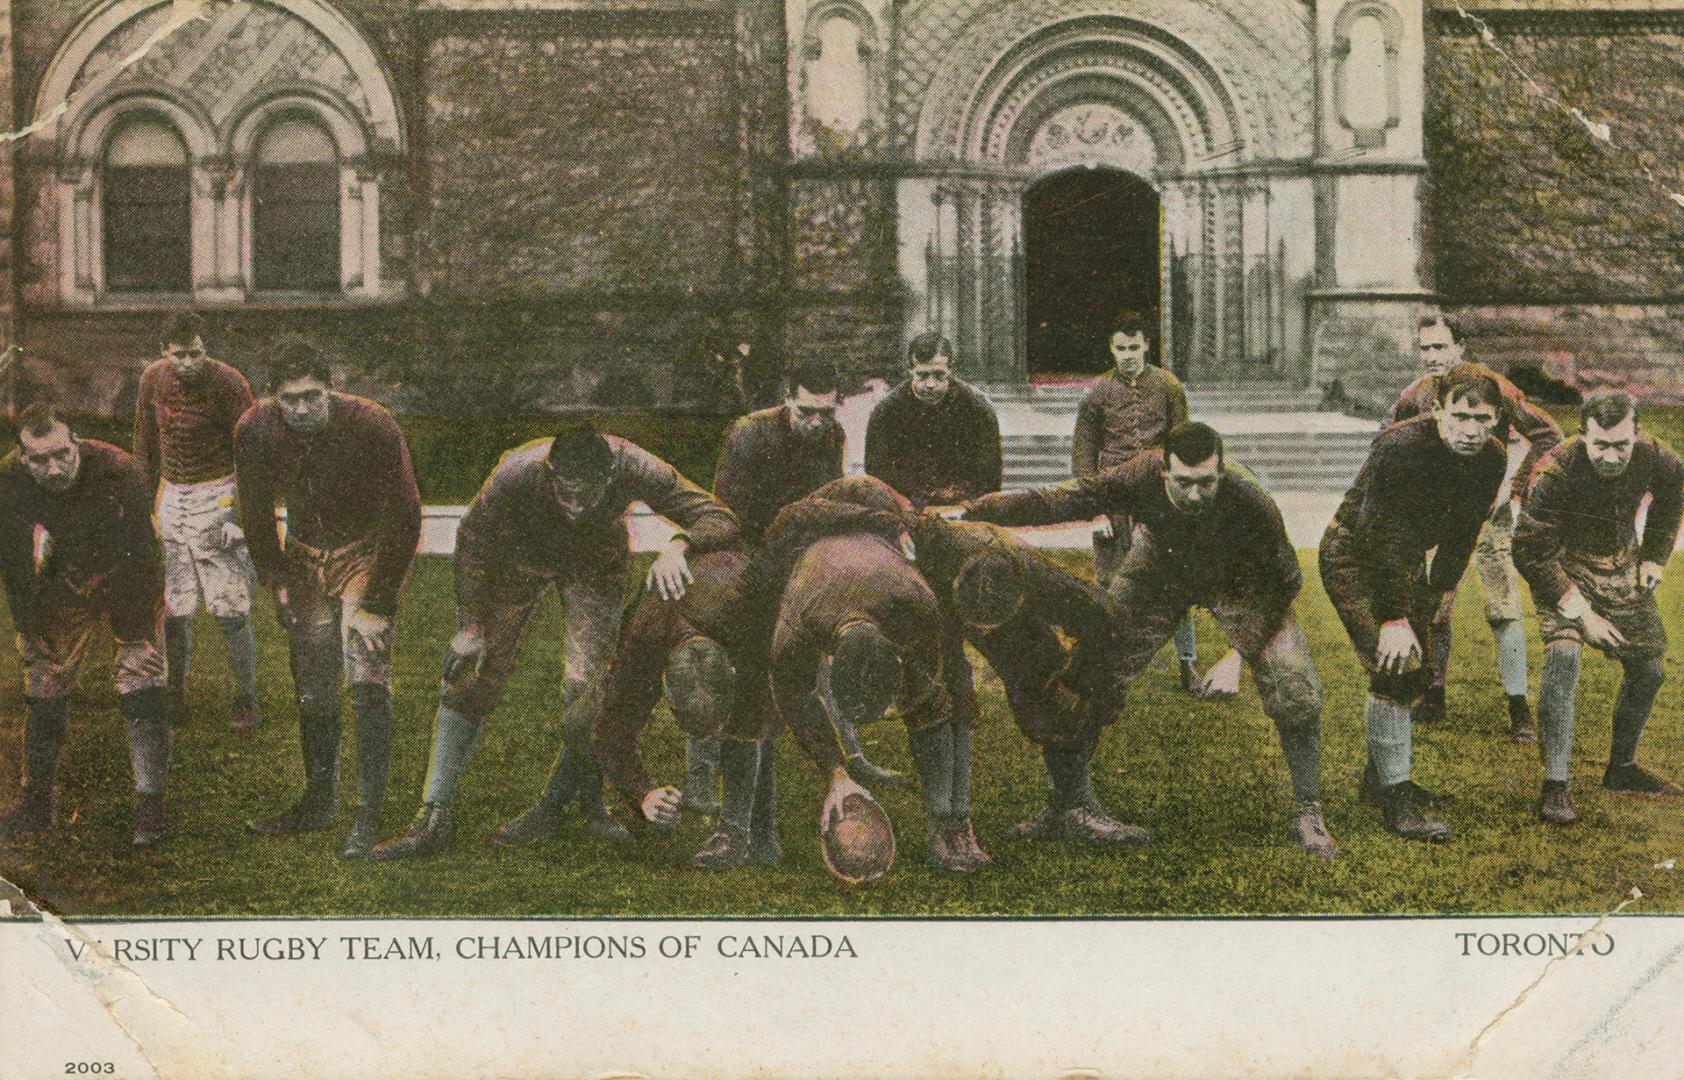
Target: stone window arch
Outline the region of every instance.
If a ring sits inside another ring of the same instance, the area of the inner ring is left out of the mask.
[[[130,287],[124,275],[106,280],[108,187],[102,147],[128,109],[144,109],[174,128],[186,150],[190,274],[181,289],[197,304],[240,304],[263,294],[310,292],[313,301],[366,302],[398,298],[405,286],[383,275],[381,207],[385,187],[399,179],[406,145],[404,120],[380,56],[351,21],[322,0],[206,0],[190,30],[169,31],[171,0],[107,0],[90,12],[67,38],[45,73],[34,104],[40,147],[24,164],[41,172],[28,229],[31,258],[59,270],[28,285],[28,300],[48,306],[134,305],[158,289]],[[144,63],[128,64],[124,59],[150,42]],[[122,219],[127,206],[121,193],[111,205]],[[169,291],[176,292],[180,277],[178,257]]]
[[[808,149],[822,151],[868,142],[881,132],[886,92],[885,57],[874,18],[856,0],[826,0],[808,10],[802,42],[801,85],[801,118]]]
[[[191,180],[187,146],[171,124],[157,113],[136,109],[123,116],[106,143],[100,166],[103,272],[105,287],[114,292],[188,293],[192,287]]]
[[[1383,0],[1354,0],[1339,11],[1333,26],[1333,88],[1339,124],[1352,132],[1356,147],[1374,150],[1385,146],[1387,130],[1399,125],[1401,115],[1399,58],[1404,27],[1397,10]]]

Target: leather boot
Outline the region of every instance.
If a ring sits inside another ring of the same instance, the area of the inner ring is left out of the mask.
[[[749,835],[734,826],[721,825],[692,857],[690,861],[692,866],[698,869],[716,871],[732,870],[742,866],[749,858]]]
[[[1049,804],[1044,806],[1036,817],[1009,826],[1004,832],[1007,837],[1014,840],[1048,840],[1060,836],[1062,815]]]
[[[449,847],[453,837],[454,825],[449,806],[424,803],[410,826],[402,833],[375,846],[371,856],[374,861],[383,862],[398,861],[440,853]]]
[[[26,785],[15,800],[0,812],[0,837],[9,839],[46,833],[53,823],[53,801],[51,791]]]
[[[1445,842],[1452,838],[1452,830],[1449,825],[1426,816],[1418,808],[1415,794],[1408,780],[1384,789],[1383,793],[1385,804],[1383,809],[1385,825],[1388,830],[1403,838],[1431,842]]]
[[[378,811],[372,808],[359,806],[355,814],[352,827],[340,852],[340,858],[347,860],[366,860],[371,858],[373,850],[379,840]]]
[[[1544,780],[1539,807],[1539,817],[1548,823],[1560,826],[1568,826],[1579,820],[1571,800],[1568,781]]]
[[[1322,814],[1320,802],[1299,803],[1298,811],[1292,830],[1294,840],[1307,852],[1320,858],[1331,859],[1337,856],[1339,849],[1327,829]]]
[[[1101,812],[1086,806],[1078,806],[1065,811],[1061,816],[1063,837],[1069,842],[1090,845],[1139,846],[1150,842],[1150,833],[1145,829],[1118,821]]]
[[[160,794],[137,794],[137,807],[131,843],[137,847],[151,845],[164,839],[168,834],[168,818],[164,795]]]
[[[1508,697],[1508,705],[1510,721],[1510,736],[1513,741],[1523,744],[1535,744],[1538,740],[1537,729],[1525,694]]]

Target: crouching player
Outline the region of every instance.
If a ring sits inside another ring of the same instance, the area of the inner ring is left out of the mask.
[[[142,470],[128,453],[101,441],[79,439],[68,422],[50,404],[38,403],[25,408],[18,418],[17,449],[0,461],[0,570],[26,671],[25,765],[22,792],[0,816],[0,836],[42,832],[52,825],[55,770],[68,723],[69,697],[88,647],[107,619],[117,648],[115,681],[128,732],[137,800],[133,844],[151,844],[167,834],[165,790],[171,747],[164,657],[161,650],[164,579],[161,551],[151,523],[152,494]]]
[[[651,566],[646,586],[666,602],[681,599],[693,577],[687,557],[730,546],[738,534],[732,513],[665,462],[630,442],[581,427],[506,452],[471,503],[457,535],[456,576],[459,629],[447,648],[430,765],[421,808],[409,829],[376,848],[375,859],[389,861],[436,853],[449,845],[454,829],[450,807],[484,725],[503,692],[527,626],[553,586],[565,604],[564,743],[539,802],[492,837],[495,842],[512,846],[536,842],[554,831],[567,807],[578,801],[593,832],[617,842],[629,838],[604,805],[601,776],[589,744],[595,711],[582,695],[611,660],[622,614],[631,549],[626,514],[638,500],[681,529]]]
[[[1164,449],[1139,454],[1120,467],[1042,490],[986,496],[965,505],[964,518],[1008,525],[1048,525],[1106,515],[1132,518],[1143,527],[1112,583],[1120,656],[1116,675],[1127,682],[1137,678],[1195,605],[1206,607],[1253,672],[1267,715],[1275,722],[1297,805],[1291,835],[1307,852],[1330,859],[1338,852],[1322,818],[1319,793],[1321,685],[1292,607],[1303,577],[1277,507],[1260,485],[1225,466],[1221,437],[1209,425],[1182,423],[1170,433]]]
[[[1582,647],[1586,642],[1620,661],[1624,675],[1614,707],[1611,749],[1602,787],[1612,793],[1645,796],[1677,796],[1681,790],[1636,764],[1636,753],[1664,675],[1665,632],[1654,595],[1677,539],[1684,502],[1684,466],[1676,454],[1639,430],[1639,406],[1629,394],[1605,389],[1589,396],[1581,406],[1582,432],[1544,457],[1524,501],[1514,547],[1516,564],[1532,590],[1547,651],[1540,698],[1541,744],[1546,770],[1539,812],[1544,821],[1565,826],[1577,819],[1569,794],[1575,703]],[[1636,522],[1644,498],[1652,499],[1640,540]]]
[[[1435,665],[1429,629],[1451,603],[1507,470],[1507,448],[1493,437],[1504,405],[1496,376],[1483,366],[1463,363],[1437,379],[1434,412],[1389,427],[1378,439],[1324,535],[1320,547],[1320,569],[1324,585],[1371,680],[1366,719],[1369,759],[1361,785],[1361,798],[1382,808],[1386,828],[1403,838],[1436,842],[1450,839],[1451,827],[1420,812],[1442,798],[1413,783],[1411,709],[1427,691]]]
[[[700,869],[727,870],[748,862],[771,866],[781,861],[772,788],[755,795],[762,754],[774,753],[775,718],[767,692],[764,639],[748,626],[740,589],[749,560],[738,551],[719,551],[702,556],[690,564],[695,579],[676,602],[647,593],[629,619],[602,688],[595,735],[596,756],[609,782],[659,828],[676,826],[682,794],[670,787],[657,786],[642,761],[638,746],[655,704],[663,697],[690,740],[718,739],[725,788],[720,825],[690,861]]]

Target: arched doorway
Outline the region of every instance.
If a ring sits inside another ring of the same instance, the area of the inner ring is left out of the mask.
[[[1133,173],[1109,168],[1081,168],[1055,174],[1031,186],[1023,196],[1023,213],[1028,370],[1032,377],[1085,375],[1101,372],[1110,364],[1106,338],[1111,320],[1119,311],[1133,308],[1155,321],[1160,303],[1161,228],[1159,196],[1150,184]]]

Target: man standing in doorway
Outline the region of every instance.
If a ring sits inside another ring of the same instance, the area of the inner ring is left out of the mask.
[[[17,449],[0,461],[0,571],[25,668],[24,784],[19,797],[0,816],[0,838],[46,831],[52,825],[55,771],[68,724],[70,695],[89,645],[107,620],[116,643],[115,677],[120,711],[127,723],[137,803],[132,842],[141,846],[163,839],[167,830],[165,790],[172,746],[164,658],[160,650],[164,584],[162,558],[151,520],[152,489],[131,455],[102,441],[80,439],[54,406],[40,401],[24,409],[17,419]]]
[[[954,505],[1001,488],[1003,469],[999,423],[993,407],[982,393],[953,377],[952,343],[937,333],[925,333],[913,339],[908,348],[908,377],[875,406],[868,423],[865,444],[865,471],[888,484],[920,509],[930,506]]]
[[[235,432],[240,511],[260,582],[274,587],[277,606],[289,636],[306,779],[305,791],[288,811],[251,823],[254,831],[272,836],[327,829],[335,819],[342,728],[341,681],[348,680],[357,722],[359,796],[355,820],[340,855],[348,859],[367,858],[378,838],[378,818],[388,779],[393,735],[391,683],[395,612],[419,547],[421,501],[404,437],[392,415],[373,401],[333,391],[329,358],[313,344],[295,338],[281,344],[271,368],[273,395],[249,409]],[[277,530],[276,509],[284,504],[288,513],[284,546]]]
[[[178,723],[186,714],[186,686],[192,646],[192,620],[201,599],[220,625],[234,678],[233,729],[249,738],[259,723],[256,696],[256,650],[251,618],[254,572],[236,510],[234,432],[239,419],[256,400],[245,377],[231,366],[206,354],[203,320],[193,312],[177,312],[167,321],[160,336],[162,357],[147,367],[140,382],[134,437],[135,454],[155,489],[163,482],[157,510],[167,576],[165,638],[171,699]]]
[[[1640,767],[1634,758],[1664,675],[1665,633],[1655,595],[1675,546],[1684,506],[1684,466],[1674,452],[1640,431],[1638,403],[1627,393],[1605,389],[1589,396],[1581,407],[1582,433],[1548,454],[1533,477],[1515,535],[1515,561],[1532,590],[1547,651],[1539,707],[1546,772],[1539,815],[1551,824],[1568,825],[1577,819],[1569,794],[1575,702],[1583,643],[1598,648],[1622,663],[1623,679],[1614,707],[1612,742],[1602,787],[1612,793],[1653,797],[1679,795],[1680,789]],[[1636,522],[1645,497],[1651,501],[1640,539]]]
[[[1379,438],[1324,535],[1320,548],[1320,571],[1326,589],[1371,680],[1366,719],[1369,759],[1361,785],[1362,800],[1381,807],[1387,829],[1409,840],[1447,841],[1452,828],[1420,812],[1441,799],[1412,782],[1411,707],[1424,695],[1436,662],[1430,628],[1450,604],[1507,470],[1507,449],[1493,437],[1504,402],[1495,374],[1476,364],[1463,364],[1437,379],[1434,413],[1389,427]]]
[[[1492,513],[1483,527],[1472,560],[1486,600],[1486,616],[1498,647],[1498,669],[1507,699],[1511,736],[1519,742],[1535,742],[1537,735],[1527,696],[1527,661],[1520,579],[1511,556],[1512,538],[1518,502],[1539,459],[1563,439],[1560,429],[1549,415],[1528,401],[1524,393],[1509,380],[1496,376],[1504,401],[1494,435],[1510,452],[1510,467]],[[1390,416],[1390,425],[1433,412],[1436,381],[1464,360],[1463,334],[1456,324],[1437,314],[1421,318],[1417,343],[1425,374],[1403,391]],[[1433,639],[1429,649],[1436,662],[1427,691],[1414,710],[1414,722],[1431,723],[1444,719],[1446,707],[1445,691],[1452,640],[1452,607],[1447,607],[1429,631]],[[1523,457],[1516,456],[1512,443],[1516,438],[1528,443]]]
[[[1188,419],[1187,397],[1179,380],[1165,368],[1149,365],[1150,328],[1139,312],[1125,311],[1113,323],[1107,342],[1114,366],[1102,375],[1079,405],[1072,448],[1072,476],[1087,477],[1118,466],[1140,452],[1162,448],[1171,430]],[[1095,579],[1101,589],[1108,589],[1133,542],[1133,520],[1106,515],[1093,533]],[[1197,666],[1197,646],[1194,625],[1190,617],[1175,630],[1174,639],[1183,689],[1195,695],[1204,690]]]

